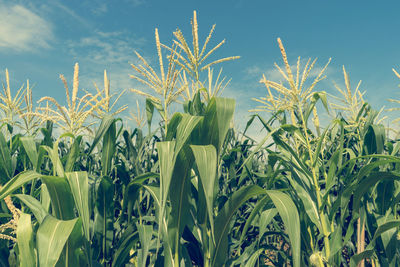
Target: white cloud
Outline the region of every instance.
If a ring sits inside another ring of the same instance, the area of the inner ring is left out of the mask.
[[[47,21],[21,5],[8,6],[0,3],[0,50],[30,51],[40,48],[50,48],[49,42],[53,39],[52,25]]]

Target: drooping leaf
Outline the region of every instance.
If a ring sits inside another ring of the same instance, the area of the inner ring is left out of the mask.
[[[48,214],[47,212],[39,201],[33,197],[29,195],[23,194],[16,194],[14,196],[21,200],[31,211],[39,223],[40,225],[44,219]]]
[[[26,183],[33,180],[34,179],[40,178],[42,175],[34,171],[24,171],[15,176],[3,186],[0,190],[0,199],[3,199],[10,194],[22,186]]]

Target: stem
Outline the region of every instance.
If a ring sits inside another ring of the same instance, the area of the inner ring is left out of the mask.
[[[168,115],[167,102],[165,98],[164,99],[164,114],[165,118],[164,116],[165,126],[165,135],[167,135],[168,127],[168,117],[167,113]]]
[[[361,218],[359,218],[357,224],[357,252],[358,254],[364,251],[365,239],[365,222],[364,218],[362,222],[361,223]],[[358,265],[358,267],[364,267],[364,260],[362,260]]]
[[[320,188],[319,186],[316,172],[312,165],[312,158],[313,160],[311,145],[309,140],[309,136],[307,132],[307,128],[302,109],[301,105],[299,105],[299,110],[301,117],[303,127],[309,156],[310,166],[312,173],[314,186],[316,191],[317,197],[318,211],[321,222],[324,238],[325,250],[326,258],[329,258],[330,254],[330,250],[329,237],[328,239],[329,234],[328,232],[324,214],[321,209],[322,205],[320,193]]]

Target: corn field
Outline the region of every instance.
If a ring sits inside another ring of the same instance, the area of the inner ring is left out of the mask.
[[[360,85],[351,88],[349,75],[343,66],[344,88],[336,86],[337,95],[330,95],[319,88],[329,61],[322,66],[316,75],[309,75],[318,64],[316,60],[289,62],[283,43],[278,39],[282,62],[275,65],[282,77],[282,81],[272,81],[263,75],[259,82],[265,86],[265,95],[254,100],[254,108],[244,129],[238,130],[232,127],[236,100],[220,96],[224,89],[229,90],[229,82],[216,67],[227,61],[234,63],[238,55],[209,61],[211,55],[224,45],[224,40],[213,47],[208,47],[216,25],[211,29],[203,44],[199,41],[197,15],[194,11],[190,42],[178,28],[170,45],[162,43],[155,28],[155,50],[158,62],[154,65],[136,52],[138,63],[131,65],[131,76],[140,86],[112,95],[108,76],[104,71],[104,84],[91,93],[79,89],[79,65],[75,64],[72,85],[60,74],[60,81],[66,92],[65,105],[50,96],[42,97],[37,103],[33,102],[29,81],[18,90],[11,90],[7,69],[0,97],[1,122],[0,145],[0,265],[5,266],[216,266],[400,266],[400,144],[396,130],[382,125],[388,119],[364,101]],[[129,106],[119,106],[118,101],[125,94],[133,94],[143,99],[146,106],[131,113],[136,129],[126,125],[122,116]],[[264,127],[259,141],[248,136],[249,128],[258,122]],[[170,112],[178,106],[179,112]]]

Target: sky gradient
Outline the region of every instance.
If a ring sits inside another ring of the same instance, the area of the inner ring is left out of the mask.
[[[33,97],[35,101],[44,96],[51,96],[63,103],[66,92],[58,74],[63,74],[71,83],[74,63],[78,62],[80,66],[80,88],[94,92],[93,81],[101,86],[104,68],[110,74],[112,91],[118,92],[124,89],[144,88],[128,76],[134,72],[128,63],[138,62],[134,53],[135,49],[157,68],[157,60],[153,29],[158,28],[161,42],[170,45],[173,38],[172,32],[180,28],[187,40],[191,40],[190,20],[194,10],[198,10],[199,36],[202,44],[213,24],[217,26],[209,47],[217,44],[225,38],[227,42],[215,53],[215,58],[240,55],[241,59],[221,64],[224,76],[233,80],[222,96],[233,97],[237,100],[235,123],[242,129],[250,114],[248,110],[258,105],[251,98],[265,96],[266,90],[259,81],[263,72],[271,81],[281,79],[274,67],[274,61],[281,65],[280,53],[276,40],[279,36],[284,43],[290,64],[295,64],[299,55],[304,59],[318,57],[316,70],[322,68],[331,57],[332,59],[326,73],[328,78],[315,89],[336,94],[333,83],[343,87],[342,65],[347,68],[353,87],[362,79],[361,91],[366,91],[365,98],[375,109],[394,106],[386,100],[392,98],[400,99],[399,81],[390,69],[400,70],[400,1],[277,1],[245,0],[197,1],[192,0],[178,1],[124,0],[60,1],[56,0],[34,1],[0,1],[0,81],[5,81],[4,70],[8,68],[14,93],[28,78],[34,86]],[[142,98],[128,92],[120,103],[134,108],[136,99]]]

